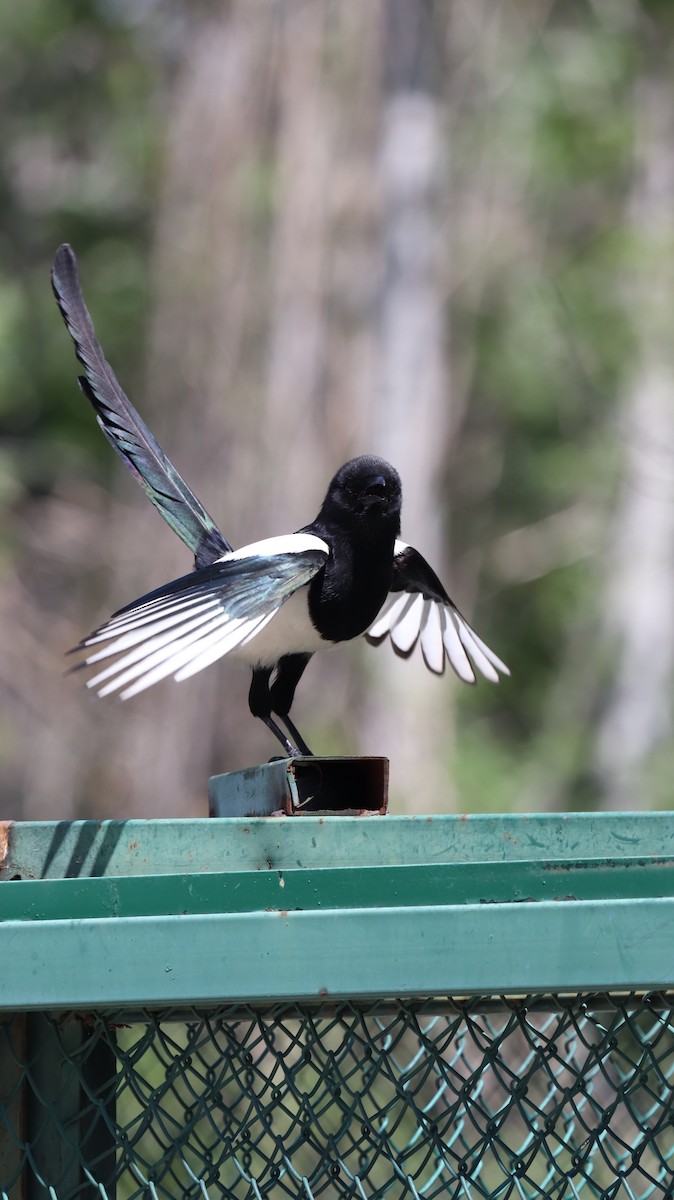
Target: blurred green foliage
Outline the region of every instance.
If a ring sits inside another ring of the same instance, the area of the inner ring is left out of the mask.
[[[640,81],[671,63],[671,7],[664,3],[586,4],[551,4],[543,15],[527,4],[500,6],[500,41],[485,24],[483,63],[460,65],[471,82],[449,102],[453,187],[469,215],[474,187],[492,192],[493,232],[464,219],[465,241],[456,247],[458,284],[448,303],[451,344],[466,384],[466,411],[447,470],[452,552],[461,565],[480,547],[477,627],[512,667],[513,682],[461,696],[458,738],[448,753],[448,769],[472,807],[510,808],[544,775],[562,781],[553,802],[594,804],[598,796],[588,773],[590,728],[602,701],[605,651],[596,643],[602,600],[603,553],[626,448],[617,410],[638,351],[625,282],[650,250],[628,218],[635,155],[634,92]],[[25,0],[0,7],[0,111],[4,116],[0,160],[0,500],[18,511],[29,497],[50,492],[67,473],[104,477],[118,468],[77,391],[47,280],[53,250],[62,239],[75,244],[102,342],[132,395],[139,380],[150,300],[148,263],[181,27],[195,10],[186,5],[126,4],[112,0]],[[252,155],[250,173],[240,186],[262,237],[273,215],[276,180],[264,154]],[[672,755],[664,748],[653,761],[648,789],[655,803],[665,803]],[[346,59],[333,64],[327,68],[349,73]]]
[[[143,344],[143,316],[147,307],[147,256],[157,172],[160,120],[156,108],[160,66],[147,54],[140,54],[136,34],[120,18],[113,5],[87,3],[82,0],[27,0],[25,4],[0,6],[0,109],[3,114],[3,136],[0,154],[0,265],[0,430],[6,447],[2,462],[2,490],[5,501],[52,489],[68,460],[73,470],[107,471],[111,462],[90,414],[73,385],[71,365],[63,354],[62,330],[55,319],[47,272],[55,247],[66,238],[75,244],[92,285],[91,294],[107,297],[97,318],[108,353],[126,364],[132,380]]]

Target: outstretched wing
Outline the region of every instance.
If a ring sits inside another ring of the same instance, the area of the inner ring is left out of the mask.
[[[414,548],[399,540],[395,544],[392,588],[377,617],[366,633],[367,639],[377,645],[388,635],[396,652],[404,657],[409,656],[419,641],[427,668],[438,674],[444,673],[445,657],[463,682],[476,683],[475,668],[491,682],[499,683],[499,675],[510,675],[509,670],[499,657],[477,636],[452,602],[432,568]]]
[[[86,685],[102,696],[118,691],[125,700],[170,675],[179,681],[194,674],[230,652],[243,650],[273,619],[283,604],[318,573],[328,559],[329,547],[314,535],[297,534],[285,537],[270,538],[235,551],[216,562],[155,590],[118,612],[81,642],[74,652],[87,652],[84,660],[74,670],[114,658],[112,663],[103,667]]]
[[[87,375],[79,379],[80,387],[95,409],[99,425],[107,439],[126,464],[169,525],[183,540],[194,554],[197,568],[207,565],[233,548],[173,466],[124,393],[103,353],[81,291],[75,254],[69,245],[63,244],[57,251],[52,270],[52,285],[57,302],[75,346],[77,356]]]

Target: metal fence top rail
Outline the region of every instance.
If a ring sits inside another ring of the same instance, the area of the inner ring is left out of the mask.
[[[386,817],[220,818],[144,821],[0,822],[0,880],[199,873],[302,868],[325,868],[490,862],[644,858],[674,858],[674,812],[502,815],[390,816]]]
[[[413,818],[282,818],[16,824],[0,826],[0,961],[11,966],[0,973],[0,1009],[73,1009],[306,1000],[588,991],[656,991],[674,988],[674,813]]]
[[[82,1200],[92,1194],[139,1200],[346,1198],[502,1200],[672,1200],[674,1037],[674,813],[548,816],[274,818],[20,824],[0,826],[0,1200]]]

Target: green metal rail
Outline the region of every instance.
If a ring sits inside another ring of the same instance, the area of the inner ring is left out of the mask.
[[[674,821],[670,815],[481,818],[322,818],[14,825],[7,832],[0,900],[0,961],[14,965],[0,977],[0,1009],[211,1003],[224,1000],[273,1001],[286,998],[365,997],[598,990],[661,990],[674,986]]]
[[[602,815],[402,818],[323,817],[16,824],[0,829],[0,1200],[42,1200],[119,1199],[335,1197],[485,1197],[569,1200],[582,1194],[607,1200],[673,1200],[674,1166],[674,813]]]

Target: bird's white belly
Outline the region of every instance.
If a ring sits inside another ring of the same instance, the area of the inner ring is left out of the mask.
[[[236,647],[230,653],[230,657],[252,666],[274,666],[281,656],[295,653],[312,654],[321,648],[332,645],[321,637],[311,621],[308,608],[308,584],[292,594],[271,619],[257,634],[244,644]]]

